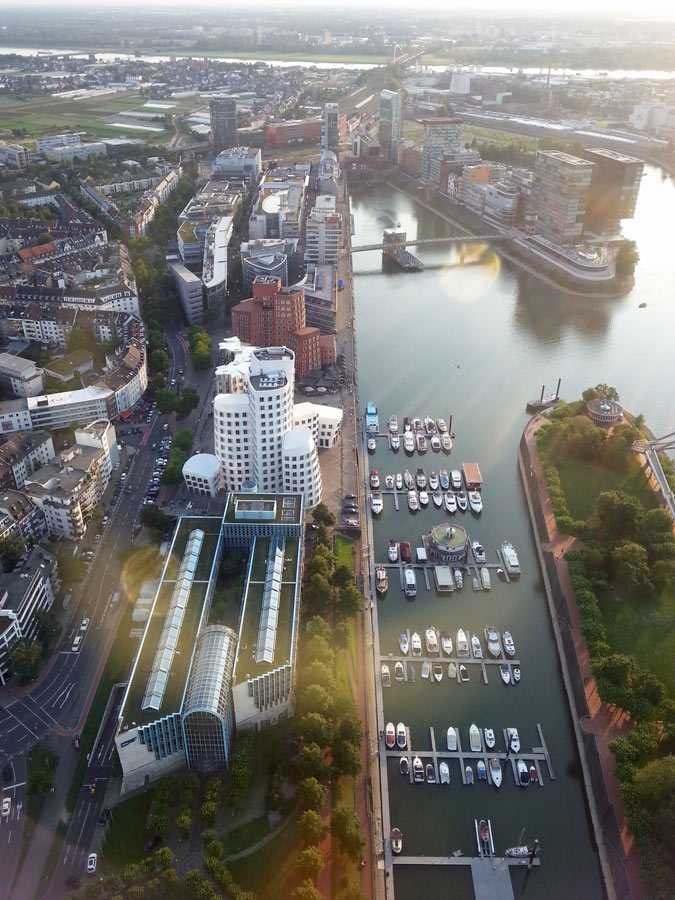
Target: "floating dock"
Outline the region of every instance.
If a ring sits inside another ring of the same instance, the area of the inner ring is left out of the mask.
[[[383,248],[382,252],[383,258],[387,258],[392,260],[402,268],[408,270],[418,271],[424,268],[422,261],[405,248],[405,244],[407,240],[406,232],[400,231],[396,229],[385,229],[383,233]]]
[[[559,395],[561,380],[559,377],[558,381],[556,393],[545,395],[545,385],[542,385],[541,395],[538,400],[529,401],[526,405],[527,412],[534,413],[557,406],[559,401]]]

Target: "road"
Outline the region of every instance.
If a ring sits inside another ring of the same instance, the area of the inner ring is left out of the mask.
[[[131,457],[127,464],[124,485],[131,493],[120,490],[116,499],[112,500],[114,488],[110,487],[103,502],[113,502],[108,510],[109,520],[98,545],[92,544],[95,554],[87,576],[73,594],[67,623],[48,670],[28,692],[13,687],[0,694],[0,767],[11,761],[17,771],[22,770],[25,783],[25,753],[37,740],[67,738],[68,742],[58,741],[59,752],[72,746],[72,737],[81,731],[122,615],[123,604],[112,602],[120,581],[119,554],[131,546],[139,509],[155,464],[155,453],[151,448],[152,442],[160,440],[166,419],[156,414],[135,449],[129,441],[128,449]],[[34,896],[54,832],[41,828],[36,830],[17,878],[14,896],[19,900]],[[0,900],[8,898],[19,857],[25,812],[25,804],[0,837]],[[67,866],[70,873],[80,864],[85,841],[91,840],[100,809],[94,817],[94,797],[98,798],[98,791],[87,803],[82,831],[74,842]],[[69,786],[58,781],[55,786],[55,796],[48,798],[55,826]],[[184,345],[172,341],[173,352],[169,380],[188,363]],[[85,780],[107,778],[108,767],[94,755]],[[80,633],[80,623],[85,616],[91,619],[78,653],[71,652],[73,638]],[[60,865],[71,845],[70,830]],[[82,816],[80,797],[73,817]]]

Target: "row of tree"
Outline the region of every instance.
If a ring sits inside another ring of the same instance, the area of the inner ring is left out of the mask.
[[[190,357],[193,365],[196,370],[205,370],[210,368],[212,364],[211,355],[211,339],[205,329],[199,326],[191,326],[188,331],[188,339],[190,350]]]

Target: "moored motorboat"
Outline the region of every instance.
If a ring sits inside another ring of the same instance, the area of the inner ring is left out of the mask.
[[[422,664],[421,677],[424,679],[429,679],[430,675],[430,663],[425,660]]]
[[[462,475],[460,470],[451,470],[450,475],[450,479],[453,490],[460,490],[462,487]]]
[[[518,753],[520,750],[520,741],[519,734],[517,728],[513,727],[509,727],[507,730],[507,735],[509,747],[507,749],[514,753]]]
[[[429,476],[428,482],[430,490],[433,491],[437,490],[439,486],[439,481],[438,476],[436,472],[432,471]]]
[[[444,451],[449,452],[452,450],[452,441],[449,434],[445,433],[441,435],[441,446]]]
[[[427,435],[430,436],[436,433],[436,424],[434,420],[430,416],[426,416],[424,420],[424,428]]]
[[[441,761],[439,764],[439,779],[441,784],[450,784],[450,773],[448,763],[445,761]]]
[[[491,758],[489,761],[489,770],[492,782],[498,789],[501,785],[502,781],[502,772],[500,760],[496,758]]]
[[[536,767],[534,765],[530,765],[529,772],[530,782],[535,784],[538,780],[538,776]]]
[[[478,564],[482,564],[486,563],[487,559],[485,550],[483,546],[477,541],[472,541],[472,550],[474,557],[475,562]]]
[[[407,655],[409,651],[409,641],[407,633],[401,633],[399,636],[399,645],[402,655]]]
[[[478,780],[487,781],[487,770],[485,764],[483,760],[479,760],[477,763],[477,772]]]
[[[399,491],[403,490],[404,481],[403,483],[403,477],[401,473],[396,473],[395,480],[395,488]]]
[[[501,649],[499,637],[499,634],[494,626],[486,626],[485,631],[488,651],[492,657],[497,658],[501,655]]]
[[[468,502],[466,492],[462,491],[459,491],[456,496],[457,505],[460,511],[465,512],[468,507]]]
[[[376,583],[376,590],[378,594],[385,594],[388,588],[388,576],[386,568],[384,566],[380,566],[375,569]]]
[[[447,470],[443,469],[439,469],[439,483],[440,487],[443,491],[447,491],[449,488],[449,478]]]
[[[371,453],[375,452],[377,445],[375,437],[369,437],[367,440],[367,450]]]
[[[444,500],[445,508],[450,514],[456,513],[457,509],[457,503],[455,495],[452,491],[446,491]]]
[[[409,470],[405,470],[403,475],[403,479],[405,486],[408,490],[414,488],[414,480],[412,475]]]
[[[465,768],[465,781],[467,785],[474,785],[474,776],[473,769],[471,765],[467,764]]]
[[[468,493],[469,504],[471,509],[475,514],[479,514],[482,512],[483,506],[481,495],[478,491],[472,491]]]
[[[470,748],[472,752],[480,752],[482,749],[481,737],[479,728],[475,724],[471,724],[469,731],[469,736]]]
[[[480,574],[482,586],[484,590],[489,591],[491,588],[491,583],[489,570],[486,566],[482,566],[480,570]]]
[[[404,433],[403,442],[404,451],[411,454],[414,453],[415,447],[415,440],[412,432],[408,431]]]
[[[419,491],[419,501],[420,507],[424,508],[428,507],[429,499],[428,493],[424,490]]]
[[[422,648],[421,640],[420,636],[417,632],[413,632],[411,636],[411,651],[413,657],[417,657],[421,656]]]
[[[398,421],[396,416],[392,415],[388,422],[388,429],[391,434],[398,434]]]
[[[411,431],[412,427],[411,418],[407,416],[403,418],[403,422],[404,432]]]
[[[389,490],[393,490],[394,486],[394,475],[389,474],[385,476],[385,489]]]
[[[473,634],[471,639],[471,643],[472,651],[474,658],[480,659],[483,657],[482,648],[480,641],[477,635]]]
[[[461,590],[463,586],[463,575],[461,569],[455,568],[453,573],[454,577],[455,583],[457,590]]]
[[[413,568],[409,566],[406,566],[404,574],[405,596],[408,597],[412,597],[416,596],[417,590],[417,586],[415,574]]]
[[[432,763],[426,763],[426,777],[427,783],[432,784],[436,784],[436,776],[434,767]]]
[[[448,429],[446,422],[443,418],[440,417],[436,419],[436,425],[437,429],[440,434],[447,433]]]
[[[391,434],[390,439],[391,449],[394,451],[399,451],[401,444],[400,436],[397,434]]]
[[[403,756],[401,756],[399,764],[399,770],[401,775],[407,776],[410,770],[408,758]]]
[[[479,580],[476,576],[472,576],[472,588],[475,592],[480,590],[480,584]]]
[[[526,763],[522,759],[518,759],[516,764],[519,787],[525,788],[529,786],[530,782],[529,771]]]
[[[440,636],[441,648],[444,654],[448,656],[452,656],[452,639],[450,635],[445,631],[441,631]]]
[[[450,662],[448,665],[448,677],[452,680],[456,680],[457,674],[457,666],[455,662]]]
[[[443,673],[442,666],[440,662],[434,662],[432,665],[432,673],[435,681],[440,683],[443,677]]]
[[[449,726],[447,730],[447,734],[446,738],[447,742],[447,750],[453,752],[457,750],[458,743],[457,738],[457,734],[456,730],[453,726]]]
[[[406,729],[404,723],[398,722],[396,730],[396,740],[397,744],[400,749],[405,749],[407,744],[407,736]]]
[[[416,446],[419,453],[425,453],[427,450],[427,441],[426,437],[422,434],[417,433],[415,440]]]
[[[501,663],[499,669],[500,667],[500,675],[504,684],[509,684],[511,680],[510,670],[508,665],[505,663]]]
[[[481,819],[479,823],[479,833],[480,839],[482,843],[485,847],[489,847],[489,842],[490,836],[488,823],[485,819]]]
[[[410,562],[411,558],[411,547],[410,543],[406,541],[402,541],[399,548],[400,552],[401,561],[405,563]]]
[[[427,487],[427,480],[426,475],[423,468],[419,467],[416,472],[415,480],[417,488],[421,490]]]
[[[497,569],[497,575],[499,580],[503,582],[507,581],[506,580],[506,575],[503,568],[499,567]]]
[[[396,740],[394,724],[391,722],[387,722],[385,730],[385,740],[387,748],[391,749],[395,746]]]
[[[442,442],[440,437],[436,434],[431,436],[429,443],[433,452],[438,452],[441,450]]]
[[[391,687],[391,682],[390,671],[388,665],[382,663],[381,670],[381,679],[383,687]]]
[[[466,666],[460,663],[459,668],[459,677],[461,682],[469,682],[469,675],[468,670]]]
[[[502,554],[506,570],[510,576],[516,577],[521,574],[519,559],[514,547],[509,541],[504,541],[502,544]]]
[[[393,539],[390,539],[388,549],[388,560],[393,563],[397,562],[399,555],[399,545],[397,541]]]
[[[508,631],[503,631],[502,637],[504,649],[507,655],[512,658],[515,656],[515,645],[511,633]]]
[[[457,633],[456,642],[456,653],[457,657],[469,657],[469,643],[466,634],[463,629],[459,628]]]
[[[371,509],[374,515],[378,515],[382,513],[383,509],[383,499],[382,495],[380,491],[373,491],[371,497]]]
[[[416,756],[413,761],[413,776],[414,782],[419,783],[424,781],[424,767],[422,762],[420,758]]]
[[[520,681],[521,677],[521,671],[519,667],[514,667],[512,670],[512,678],[514,682],[514,683],[518,683]]]
[[[485,745],[487,749],[494,749],[495,745],[495,736],[494,732],[492,728],[484,728],[483,732],[484,736]]]
[[[403,681],[405,678],[405,672],[403,664],[401,661],[396,661],[394,669],[394,676],[396,681]]]
[[[391,832],[391,847],[393,855],[398,855],[402,852],[403,840],[402,832],[397,828],[393,828]]]
[[[443,493],[439,490],[435,490],[432,495],[432,499],[434,504],[437,508],[441,508],[443,504]]]
[[[522,845],[524,846],[518,846],[505,849],[505,856],[511,858],[525,858],[529,857],[532,852],[532,848]]]
[[[370,475],[370,487],[375,490],[380,489],[380,482],[379,475],[377,470],[371,470]]]
[[[414,489],[408,490],[408,504],[409,508],[412,512],[419,510],[419,502],[417,493]]]

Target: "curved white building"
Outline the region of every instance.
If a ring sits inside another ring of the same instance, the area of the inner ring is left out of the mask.
[[[190,492],[202,496],[215,497],[219,488],[220,478],[220,464],[217,456],[207,453],[197,453],[188,459],[183,466],[182,471],[186,486]]]
[[[249,412],[250,408],[248,395],[244,393],[232,393],[230,394],[217,394],[214,400],[214,438],[215,452],[220,468],[220,486],[226,490],[239,490],[243,482],[253,479],[252,460],[249,433]]]
[[[273,347],[256,350],[252,355],[248,379],[248,395],[250,406],[250,427],[253,476],[262,492],[281,492],[283,483],[282,452],[282,442],[285,434],[293,429],[294,352],[284,347]]]
[[[320,502],[322,494],[322,482],[317,450],[315,441],[309,428],[304,425],[293,429],[284,436],[282,451],[284,480],[283,485],[283,492],[294,493],[299,492],[304,495],[305,503],[308,508],[313,508]]]

